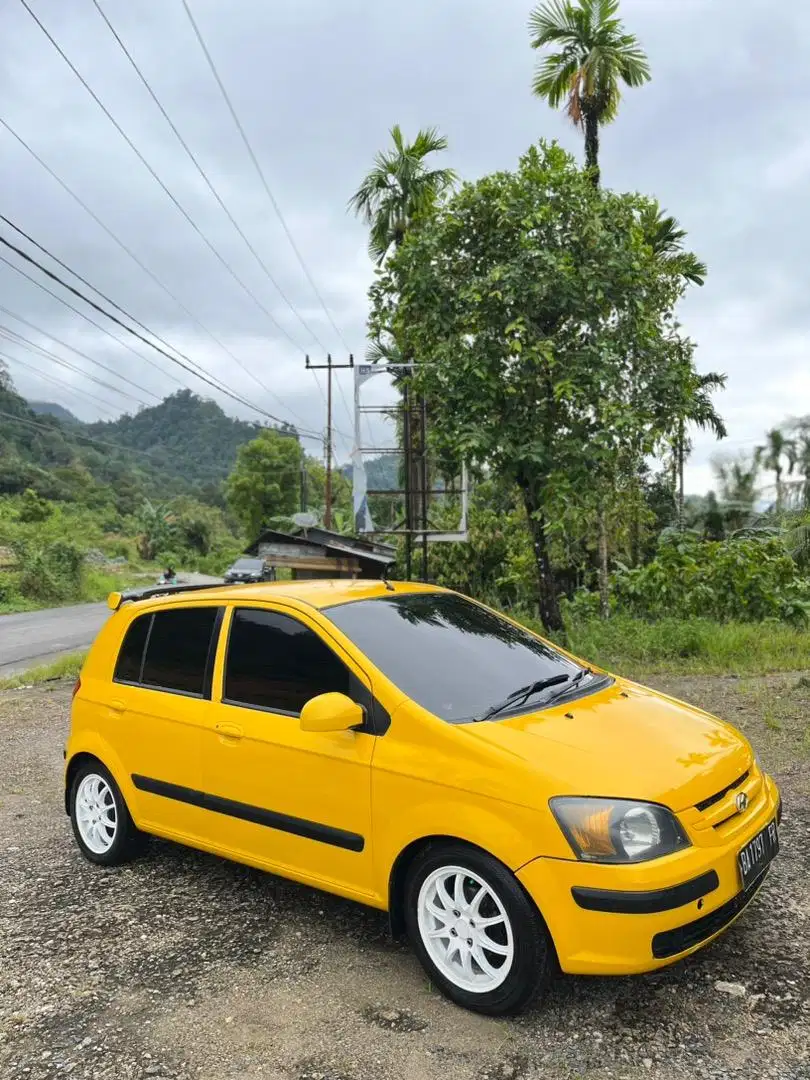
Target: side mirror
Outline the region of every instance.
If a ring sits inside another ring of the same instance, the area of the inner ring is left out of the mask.
[[[316,696],[305,703],[300,714],[300,726],[302,731],[315,732],[333,732],[351,729],[364,723],[364,709],[344,694],[332,692]]]

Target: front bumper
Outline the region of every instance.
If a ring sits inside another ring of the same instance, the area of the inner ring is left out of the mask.
[[[655,970],[697,950],[723,931],[739,916],[758,891],[768,871],[742,893],[737,860],[738,851],[774,817],[782,814],[776,783],[767,776],[763,798],[743,830],[722,846],[693,846],[667,858],[635,865],[600,865],[571,860],[537,858],[520,869],[517,876],[538,905],[553,938],[562,971],[573,974],[624,975]]]

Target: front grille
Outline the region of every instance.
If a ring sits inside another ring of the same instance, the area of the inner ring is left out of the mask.
[[[706,940],[721,930],[741,912],[755,896],[767,874],[767,868],[745,891],[738,894],[725,904],[709,914],[678,928],[656,934],[652,941],[652,950],[654,958],[663,959],[678,955]]]
[[[729,792],[742,785],[750,775],[750,770],[746,770],[740,777],[715,794],[696,804],[696,809],[701,813],[722,800]]]

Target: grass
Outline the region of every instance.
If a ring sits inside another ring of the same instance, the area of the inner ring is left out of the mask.
[[[154,579],[160,572],[158,565],[140,564],[136,566],[124,565],[118,570],[112,571],[86,567],[83,572],[80,588],[69,595],[39,599],[33,599],[21,596],[17,588],[19,574],[11,573],[0,574],[0,593],[5,592],[6,600],[0,600],[0,614],[11,614],[77,604],[105,601],[110,592],[128,589],[142,582],[143,578]]]
[[[801,671],[810,668],[810,631],[775,622],[749,623],[720,623],[702,619],[681,620],[671,619],[652,622],[616,615],[606,622],[596,619],[569,625],[566,645],[573,653],[609,670],[630,675],[634,672],[735,675],[756,675],[774,672]]]
[[[63,656],[50,664],[38,666],[4,679],[0,679],[0,690],[8,690],[26,686],[36,685],[60,679],[77,678],[86,657],[86,651]]]

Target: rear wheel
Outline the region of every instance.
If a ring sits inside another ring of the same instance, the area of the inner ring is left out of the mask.
[[[126,862],[136,853],[142,836],[135,827],[119,788],[109,771],[98,761],[88,761],[80,766],[72,782],[69,801],[70,816],[74,834],[82,854],[89,860],[97,864],[110,866]]]
[[[519,1012],[542,990],[554,968],[553,949],[544,922],[518,881],[502,864],[487,854],[461,843],[427,847],[415,860],[410,869],[405,886],[405,917],[408,933],[418,957],[435,984],[457,1004],[493,1016]]]

